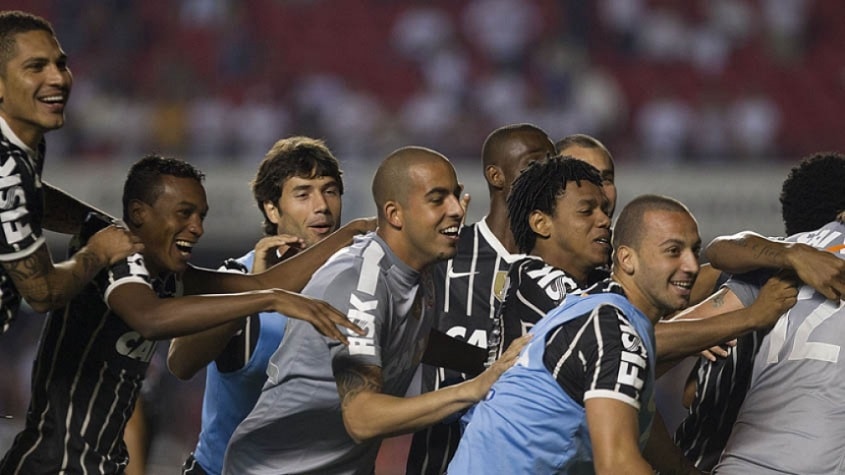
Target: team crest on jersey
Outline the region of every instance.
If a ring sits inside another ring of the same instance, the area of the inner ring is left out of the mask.
[[[500,270],[496,272],[494,280],[494,294],[497,301],[502,302],[504,298],[505,292],[508,286],[507,270]]]

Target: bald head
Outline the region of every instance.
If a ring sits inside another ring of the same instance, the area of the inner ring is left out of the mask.
[[[623,209],[614,226],[612,241],[614,249],[625,246],[637,249],[643,238],[643,232],[645,228],[643,225],[645,213],[653,211],[676,212],[692,215],[688,208],[681,202],[669,197],[658,195],[647,194],[639,196],[627,204]]]
[[[379,166],[373,178],[372,191],[376,206],[380,217],[385,205],[388,201],[395,201],[404,205],[407,201],[408,192],[413,188],[412,170],[416,167],[436,163],[446,164],[453,170],[451,162],[443,155],[433,150],[424,147],[414,146],[407,146],[399,149],[391,153]]]
[[[525,141],[524,137],[536,137],[533,149],[540,149],[543,155],[546,153],[555,154],[554,145],[548,137],[545,131],[534,125],[526,123],[503,126],[490,133],[483,145],[482,150],[482,159],[484,167],[492,166],[502,166],[506,160],[512,159],[515,153],[511,150],[515,144]]]

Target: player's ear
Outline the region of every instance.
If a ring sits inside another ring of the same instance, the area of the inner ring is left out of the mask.
[[[281,213],[277,206],[270,200],[265,200],[262,205],[265,213],[269,221],[273,223],[278,225],[281,218]]]
[[[147,213],[150,206],[138,199],[134,199],[129,202],[128,207],[127,214],[129,222],[127,224],[133,227],[138,228],[142,227],[143,223],[147,218]]]
[[[622,245],[614,250],[615,255],[614,264],[616,266],[623,272],[628,275],[632,275],[634,273],[637,266],[637,262],[638,258],[635,250],[628,246]]]
[[[484,171],[487,182],[492,186],[498,189],[504,188],[505,183],[505,179],[503,171],[500,167],[493,165],[486,166]]]
[[[402,229],[404,225],[404,214],[401,205],[397,201],[389,200],[385,202],[383,210],[387,221],[390,225],[398,229]]]
[[[533,210],[528,218],[528,223],[533,232],[542,238],[546,238],[550,237],[552,224],[550,216],[543,212],[538,210]]]

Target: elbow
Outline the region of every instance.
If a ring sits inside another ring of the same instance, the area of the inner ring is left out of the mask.
[[[180,380],[185,381],[190,380],[195,375],[197,371],[185,364],[176,356],[169,354],[167,360],[167,367],[170,373]]]
[[[375,438],[379,435],[367,424],[362,421],[357,421],[353,418],[347,416],[347,411],[343,410],[343,421],[347,432],[351,439],[357,444],[365,443]]]

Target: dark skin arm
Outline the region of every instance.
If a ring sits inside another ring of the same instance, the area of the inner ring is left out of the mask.
[[[249,291],[259,289],[278,288],[296,291],[300,291],[308,281],[315,270],[323,264],[334,252],[350,244],[354,236],[375,229],[375,218],[366,218],[351,221],[318,243],[290,258],[258,274],[249,274],[245,280],[240,276],[231,275],[217,276],[215,272],[210,273],[206,270],[190,266],[186,272],[185,291],[192,294],[209,293],[228,293]]]
[[[707,257],[715,267],[730,273],[736,274],[762,268],[794,270],[800,280],[815,289],[829,299],[841,299],[845,292],[845,261],[830,253],[805,244],[771,240],[755,233],[746,231],[733,235],[716,237],[707,247],[705,252]]]
[[[263,265],[271,248],[265,243],[276,242],[277,246],[284,243],[294,246],[297,242],[295,238],[286,239],[276,236],[268,237],[259,241],[256,246],[254,274],[240,275],[215,272],[190,266],[185,275],[185,291],[189,294],[244,292],[267,288],[277,288],[300,292],[314,272],[336,251],[350,244],[354,236],[375,229],[375,219],[368,218],[351,221],[315,245],[267,269]],[[180,379],[189,379],[200,370],[219,356],[233,335],[243,327],[244,321],[240,319],[206,331],[190,335],[183,335],[172,341],[168,354],[168,369]],[[345,337],[335,329],[317,327],[318,331],[346,343]]]
[[[128,325],[149,340],[158,340],[180,336],[205,330],[229,322],[240,319],[244,316],[264,311],[273,311],[310,322],[321,333],[332,338],[346,342],[345,336],[337,329],[338,324],[359,333],[363,331],[347,320],[345,316],[325,302],[279,289],[272,289],[230,294],[196,295],[173,298],[159,298],[150,287],[139,283],[126,283],[115,288],[109,296],[108,304]]]

